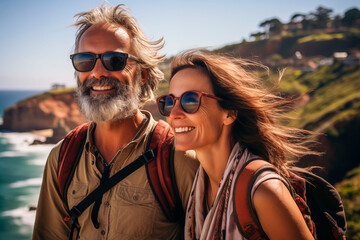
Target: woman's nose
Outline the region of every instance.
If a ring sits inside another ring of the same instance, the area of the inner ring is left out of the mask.
[[[181,107],[180,102],[178,99],[175,103],[174,107],[173,108],[170,113],[169,118],[174,118],[172,119],[181,118],[185,116],[183,109]]]

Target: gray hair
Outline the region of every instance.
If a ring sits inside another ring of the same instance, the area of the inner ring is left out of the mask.
[[[165,55],[159,55],[158,51],[163,48],[164,44],[163,38],[151,42],[145,35],[138,25],[135,18],[131,15],[127,8],[122,4],[115,6],[108,6],[102,5],[89,11],[79,13],[75,15],[77,19],[73,25],[79,28],[76,34],[75,48],[75,52],[77,52],[79,48],[79,43],[82,36],[87,29],[94,25],[107,23],[120,25],[126,28],[131,33],[132,39],[132,49],[137,57],[141,59],[143,63],[139,63],[142,69],[147,69],[149,72],[148,78],[146,84],[142,86],[141,97],[141,103],[143,104],[149,100],[154,99],[154,90],[156,92],[159,81],[164,80],[164,74],[158,67],[159,63],[164,59]]]

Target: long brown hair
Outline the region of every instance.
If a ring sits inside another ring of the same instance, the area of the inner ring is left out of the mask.
[[[218,102],[223,109],[229,110],[236,119],[232,127],[232,137],[234,141],[239,143],[246,147],[252,152],[272,163],[282,171],[285,164],[290,160],[294,160],[309,154],[318,154],[317,152],[310,150],[308,144],[314,142],[316,133],[301,129],[287,127],[286,125],[280,124],[291,101],[273,93],[267,89],[262,78],[259,77],[257,73],[261,70],[270,71],[266,66],[252,61],[216,54],[212,54],[197,50],[189,50],[176,55],[172,61],[171,68],[171,75],[170,80],[179,71],[185,68],[198,68],[204,70],[210,78],[214,93],[218,97],[225,100]],[[279,78],[279,82],[283,72],[280,71]]]

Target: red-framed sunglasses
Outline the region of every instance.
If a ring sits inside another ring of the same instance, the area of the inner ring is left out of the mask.
[[[201,97],[204,96],[209,97],[215,99],[219,101],[223,101],[224,100],[220,98],[213,95],[202,92],[196,91],[188,91],[183,93],[180,97],[174,97],[173,95],[169,94],[160,96],[157,100],[157,103],[160,114],[164,116],[169,116],[176,103],[177,99],[178,100],[180,101],[180,105],[183,111],[187,113],[196,113],[198,110],[201,104]]]

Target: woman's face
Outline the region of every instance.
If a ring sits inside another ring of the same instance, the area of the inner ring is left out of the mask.
[[[175,133],[175,149],[184,151],[192,149],[197,150],[210,147],[215,144],[218,144],[218,141],[223,129],[227,113],[220,107],[217,100],[203,95],[201,98],[201,104],[197,112],[190,114],[183,111],[178,99],[167,120]],[[199,69],[186,68],[176,73],[170,82],[169,93],[176,97],[180,97],[184,92],[194,90],[214,95],[209,76]]]

